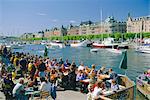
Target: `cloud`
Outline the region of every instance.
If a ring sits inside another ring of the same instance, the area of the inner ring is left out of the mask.
[[[37,13],[37,15],[42,16],[46,16],[48,14],[42,13]]]
[[[72,23],[76,23],[76,21],[75,20],[71,20],[68,22]]]

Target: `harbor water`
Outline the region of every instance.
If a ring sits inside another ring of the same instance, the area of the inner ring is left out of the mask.
[[[51,59],[55,58],[60,59],[58,58],[63,58],[63,60],[64,60],[68,59],[70,62],[75,61],[75,62],[78,66],[81,62],[83,62],[85,66],[91,67],[92,64],[94,64],[98,67],[95,68],[99,69],[101,66],[105,66],[107,71],[108,68],[111,68],[116,72],[120,74],[126,74],[131,80],[135,81],[137,76],[145,71],[150,68],[150,54],[138,53],[131,49],[127,50],[127,68],[128,66],[127,70],[120,69],[119,66],[122,56],[121,54],[118,54],[110,52],[105,49],[101,49],[100,51],[96,52],[90,52],[90,49],[92,48],[86,47],[82,47],[74,48],[70,47],[67,47],[63,48],[54,48],[48,49],[48,57]],[[21,49],[14,49],[15,52],[24,52],[36,55],[40,55],[43,56],[44,54],[44,50],[45,46],[43,45],[27,45]],[[144,99],[141,94],[138,93],[137,98],[138,98],[142,100]]]

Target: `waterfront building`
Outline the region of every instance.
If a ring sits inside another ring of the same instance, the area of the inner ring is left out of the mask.
[[[123,22],[115,20],[113,16],[109,17],[105,20],[106,21],[101,24],[102,26],[102,32],[105,33],[125,33],[126,31],[126,22]]]
[[[130,14],[128,14],[127,25],[127,33],[137,33],[146,32],[150,32],[150,16],[146,16],[135,18],[131,18]]]
[[[78,35],[79,33],[79,26],[73,26],[71,23],[67,29],[67,35]]]
[[[66,27],[65,29],[63,25],[61,28],[56,28],[58,27],[53,28],[50,30],[45,31],[44,33],[44,37],[58,36],[63,36],[67,35],[67,30]]]
[[[109,33],[115,33],[119,32],[120,33],[125,33],[126,31],[126,22],[121,22],[114,19],[114,17],[110,16],[112,17],[108,17],[105,21],[101,22],[95,22],[95,23],[90,21],[82,22],[81,23],[79,26],[79,34],[94,34]]]
[[[22,39],[34,38],[35,36],[35,34],[33,33],[25,33],[22,35],[21,36]]]

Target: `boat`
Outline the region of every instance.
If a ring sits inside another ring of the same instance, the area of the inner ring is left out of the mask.
[[[118,54],[122,54],[122,50],[111,48],[113,49],[106,49],[107,51]]]
[[[118,46],[118,44],[116,43],[114,43],[114,39],[112,38],[108,38],[103,41],[102,42],[102,43],[95,42],[91,45],[94,47],[101,48],[113,48],[111,47],[117,48]]]
[[[56,47],[63,48],[65,47],[65,44],[62,42],[58,41],[54,41],[49,43],[52,47]]]
[[[55,49],[55,47],[47,44],[46,47],[48,49]]]
[[[86,45],[90,42],[87,40],[85,40],[81,42],[75,42],[70,44],[71,47],[83,47],[88,46]]]
[[[131,80],[125,75],[118,74],[120,75],[118,75],[119,77],[119,84],[120,82],[119,87],[121,89],[115,92],[111,91],[107,91],[105,95],[104,93],[103,96],[110,99],[111,100],[134,100],[134,89],[135,83]],[[103,99],[106,100],[108,99]]]
[[[90,49],[90,52],[98,52],[100,50],[97,48],[94,48]]]
[[[24,45],[20,44],[9,44],[11,45],[7,44],[6,46],[7,48],[16,49],[20,49],[24,47]]]
[[[138,46],[136,49],[137,52],[146,53],[150,54],[150,44],[145,44],[141,46]]]
[[[128,49],[129,47],[129,43],[127,42],[121,42],[118,46],[119,49]]]
[[[143,76],[145,74],[140,75],[136,78],[136,87],[139,92],[141,92],[146,98],[148,98],[148,100],[150,100],[150,83],[148,84],[148,82],[145,77],[143,78]],[[143,78],[143,79],[142,78]],[[149,80],[150,80],[150,79]]]

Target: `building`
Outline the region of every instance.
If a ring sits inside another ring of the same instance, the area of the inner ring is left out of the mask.
[[[22,39],[35,38],[35,34],[33,33],[25,33],[22,35],[21,36]]]
[[[44,33],[44,37],[58,36],[63,36],[67,35],[67,29],[62,26],[61,28],[56,28],[58,27],[53,28],[50,30],[45,31]]]
[[[127,25],[127,33],[137,33],[146,32],[150,32],[150,16],[141,17],[135,18],[131,18],[130,14],[128,14]]]
[[[117,33],[117,32],[121,33],[125,33],[126,31],[126,22],[121,22],[114,19],[114,17],[109,17],[103,22],[97,22],[95,23],[90,21],[82,22],[81,23],[79,26],[79,34],[93,34],[108,33]]]
[[[126,22],[123,22],[115,20],[114,17],[110,16],[112,17],[108,17],[105,21],[104,23],[103,21],[101,28],[102,26],[102,32],[105,33],[125,33],[126,31]]]
[[[78,35],[79,33],[79,26],[73,26],[71,23],[67,29],[67,35]]]

